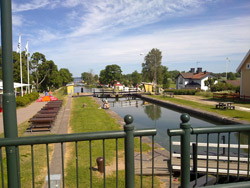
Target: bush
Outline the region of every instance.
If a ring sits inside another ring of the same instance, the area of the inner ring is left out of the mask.
[[[176,95],[196,95],[194,94],[198,91],[195,89],[167,89],[163,91],[166,92],[173,92],[175,96]]]
[[[213,97],[213,93],[209,91],[203,92],[205,91],[199,91],[201,92],[196,92],[195,96],[196,95],[198,96],[209,97]]]
[[[34,93],[27,94],[22,97],[21,96],[17,96],[16,99],[16,105],[17,107],[22,106],[22,107],[27,105],[39,98],[39,93],[33,92]]]

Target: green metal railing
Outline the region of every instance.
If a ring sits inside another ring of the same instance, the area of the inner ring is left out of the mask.
[[[193,135],[195,136],[195,141],[196,149],[199,144],[198,141],[199,134],[200,135],[207,138],[206,149],[206,156],[205,158],[206,162],[205,181],[205,185],[208,185],[209,174],[211,174],[209,171],[209,155],[210,149],[209,145],[211,135],[217,135],[217,139],[213,140],[213,142],[217,142],[217,148],[215,154],[215,158],[214,162],[216,163],[215,181],[217,185],[207,187],[223,187],[227,188],[232,187],[250,187],[250,182],[244,181],[246,182],[230,183],[230,169],[231,161],[230,163],[232,153],[230,148],[231,138],[231,133],[237,133],[238,137],[236,150],[237,150],[236,162],[237,167],[235,177],[236,175],[236,181],[240,181],[241,145],[241,137],[242,133],[247,134],[248,146],[246,149],[247,151],[247,161],[244,161],[247,166],[246,175],[244,176],[244,180],[249,180],[250,153],[250,125],[229,125],[210,127],[192,128],[189,122],[190,118],[188,114],[181,114],[181,120],[180,129],[168,129],[167,133],[168,133],[170,141],[170,168],[169,166],[170,174],[170,188],[172,185],[172,177],[173,173],[172,164],[173,159],[172,154],[172,136],[181,136],[181,167],[180,171],[181,175],[181,187],[184,188],[190,187],[190,172],[191,174],[190,165],[190,157],[191,151],[190,140],[190,136]],[[227,154],[225,154],[227,158],[223,163],[226,161],[227,163],[227,167],[226,180],[227,184],[218,184],[221,175],[219,171],[220,159],[220,143],[220,133],[224,133],[228,134],[227,147],[224,147],[223,150],[227,149]],[[197,162],[197,156],[198,151],[197,150],[192,154],[193,160],[193,170],[195,179],[194,188],[197,184],[198,179]]]
[[[34,157],[34,146],[40,144],[46,145],[47,166],[48,180],[48,188],[51,184],[50,177],[50,167],[49,148],[49,144],[60,143],[61,145],[61,162],[62,170],[61,168],[62,180],[62,187],[65,187],[65,176],[63,147],[66,143],[71,142],[75,142],[76,160],[76,183],[77,187],[82,187],[79,183],[79,165],[80,161],[78,159],[78,146],[80,142],[87,141],[89,142],[89,161],[90,177],[89,184],[92,188],[92,151],[92,146],[91,144],[93,140],[103,140],[103,161],[104,165],[103,176],[103,184],[106,188],[105,152],[105,140],[110,139],[115,139],[116,143],[116,150],[115,154],[116,158],[116,187],[119,187],[118,176],[118,139],[125,138],[124,144],[125,148],[125,186],[128,188],[134,188],[135,173],[134,162],[134,137],[140,137],[140,152],[141,164],[142,162],[142,136],[152,136],[154,141],[154,135],[156,135],[156,130],[152,129],[134,130],[134,126],[132,124],[133,120],[132,116],[128,115],[124,118],[126,124],[124,127],[124,131],[97,132],[89,133],[66,134],[62,135],[33,136],[27,137],[12,138],[8,138],[0,139],[0,151],[1,173],[2,188],[4,188],[4,175],[2,149],[4,147],[13,147],[17,149],[20,146],[30,146],[31,150],[32,176],[32,186],[35,187]],[[12,186],[8,180],[8,187],[14,187],[21,187],[19,178],[14,186]],[[141,185],[143,184],[143,180],[142,165],[141,168]],[[152,187],[154,187],[154,174],[152,174]],[[152,140],[152,151],[154,151],[154,143]],[[154,166],[154,160],[152,160],[152,166]],[[21,166],[22,169],[26,167]],[[9,176],[13,175],[8,173]],[[152,158],[155,156],[152,154]]]

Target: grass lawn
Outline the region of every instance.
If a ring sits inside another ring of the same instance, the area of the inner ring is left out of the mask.
[[[46,145],[33,145],[34,163],[35,183],[35,187],[40,188],[42,188],[44,183],[46,174],[47,174],[47,170],[46,166],[47,164]],[[20,146],[19,148],[20,164],[21,183],[22,187],[32,187],[32,173],[31,152],[31,146]],[[3,163],[4,173],[4,182],[6,188],[7,186],[7,170],[6,155],[5,148],[2,148]],[[22,137],[29,125],[28,121],[26,121],[18,126],[18,133],[19,137]],[[51,159],[53,148],[54,148],[53,144],[49,144],[49,151],[50,159]],[[0,137],[2,138],[5,136],[1,132]],[[1,180],[0,179],[0,184],[2,184]],[[0,176],[2,175],[0,171]]]
[[[89,97],[80,97],[78,98],[73,98],[72,103],[70,124],[72,133],[88,132],[107,131],[121,130],[121,127],[108,115],[104,109],[98,109],[99,107],[93,99]],[[79,183],[79,187],[90,187],[90,161],[89,142],[77,142],[78,147]],[[106,187],[115,187],[116,181],[115,168],[111,169],[115,162],[115,149],[116,147],[115,140],[105,140],[105,156],[107,173],[106,176]],[[66,187],[76,187],[76,162],[75,158],[76,156],[75,143],[71,143],[67,145],[66,168],[66,177],[65,179]],[[103,140],[99,140],[95,141],[91,141],[92,151],[92,167],[96,167],[96,158],[103,156]],[[103,175],[96,171],[93,171],[93,187],[103,187]],[[118,139],[118,149],[119,161],[123,162],[124,158],[124,139]],[[119,187],[125,187],[124,174],[124,170],[122,169],[118,171],[119,177]],[[144,183],[143,181],[145,187],[150,187],[151,181],[151,177],[144,177]],[[139,140],[135,138],[135,150],[139,151]],[[140,187],[140,177],[136,176],[136,187]],[[143,143],[143,151],[151,150],[149,146]],[[155,178],[155,187],[159,187],[159,182],[157,178]],[[87,104],[85,108],[82,107],[83,103]]]
[[[182,99],[173,98],[161,96],[150,96],[150,97],[158,99],[163,100],[169,101],[177,104],[186,105],[197,109],[201,109],[209,112],[213,112],[221,115],[233,118],[236,118],[240,120],[245,120],[250,121],[250,113],[245,111],[233,110],[226,110],[216,109],[214,105],[210,105],[198,103],[199,102],[190,101]]]
[[[43,186],[45,181],[45,177],[47,173],[47,162],[46,145],[34,145],[33,147],[34,161],[34,167],[35,183],[35,187],[40,188],[44,187]],[[32,173],[31,152],[31,146],[20,146],[19,149],[20,163],[21,185],[23,187],[32,187]],[[5,148],[2,148],[3,163],[4,169],[4,182],[6,188],[7,186],[7,172],[6,155]],[[19,137],[23,137],[26,130],[29,126],[29,122],[27,121],[18,126],[18,135]],[[61,89],[54,93],[54,97],[55,96],[62,100],[65,96],[63,93],[64,93],[64,88]],[[48,148],[49,148],[49,155],[50,159],[51,159],[54,147],[54,145],[50,144]],[[0,138],[4,137],[4,133],[0,133]],[[1,180],[0,179],[0,184],[2,184]],[[1,170],[0,172],[0,177],[1,175]]]

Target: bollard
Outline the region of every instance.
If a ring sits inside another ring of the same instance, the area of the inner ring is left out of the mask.
[[[126,134],[125,139],[125,187],[128,188],[134,188],[134,180],[135,176],[134,167],[134,126],[132,125],[133,121],[133,117],[130,115],[126,115],[124,118],[126,125],[124,125],[124,130]]]
[[[102,173],[104,172],[104,164],[103,157],[99,157],[96,159],[98,170],[101,174]]]
[[[184,134],[181,135],[181,187],[184,188],[189,188],[190,184],[190,131],[190,125],[189,123],[190,117],[188,114],[184,113],[180,116],[182,123],[180,124],[180,128],[183,129],[184,133]]]

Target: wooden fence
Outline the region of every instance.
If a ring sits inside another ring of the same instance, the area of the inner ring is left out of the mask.
[[[239,100],[246,101],[250,101],[250,96],[241,95],[238,93],[213,93],[213,98],[218,99],[224,99]]]

